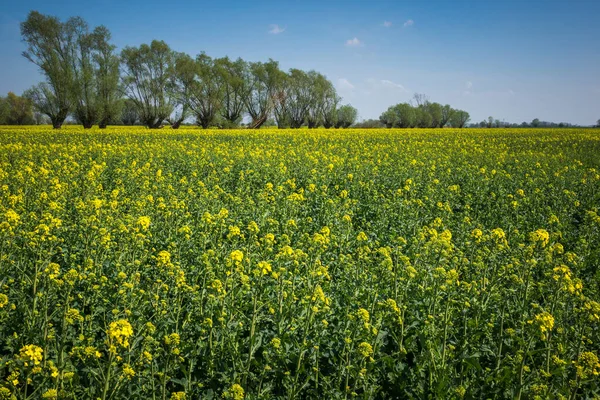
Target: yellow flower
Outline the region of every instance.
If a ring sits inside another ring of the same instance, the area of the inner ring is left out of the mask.
[[[143,230],[147,230],[150,226],[151,222],[151,219],[147,216],[140,216],[137,221],[137,225],[139,225]]]
[[[549,234],[546,230],[542,229],[539,229],[534,232],[530,233],[530,240],[535,243],[539,242],[543,248],[546,246],[549,240]]]
[[[594,378],[600,375],[600,365],[598,357],[595,353],[591,352],[583,352],[579,357],[576,363],[577,376],[582,379]]]
[[[479,229],[475,228],[471,233],[471,237],[477,240],[480,240],[482,238],[483,234],[483,232]]]
[[[255,234],[259,232],[259,228],[256,222],[255,221],[251,221],[248,225],[247,227],[248,231]]]
[[[110,323],[108,331],[108,336],[112,343],[113,340],[119,345],[123,347],[129,347],[129,339],[133,334],[133,329],[131,325],[127,320],[122,319],[117,321]]]
[[[245,396],[244,390],[241,385],[237,384],[233,384],[230,388],[223,393],[223,397],[228,399],[237,400],[243,400]]]
[[[361,231],[357,236],[356,240],[360,242],[362,241],[366,241],[368,240],[367,235],[363,232]]]
[[[365,323],[369,323],[370,319],[370,315],[368,311],[369,310],[363,309],[365,308],[360,308],[357,313],[360,319]]]
[[[128,364],[126,362],[123,366],[123,376],[127,379],[129,380],[135,376],[135,372],[131,366]]]
[[[167,251],[163,251],[165,250],[161,251],[160,251],[157,256],[157,261],[158,265],[164,266],[170,263],[171,259],[171,254]]]
[[[274,338],[271,340],[271,344],[275,349],[279,349],[281,345],[281,340],[278,338]]]
[[[241,263],[244,257],[244,255],[242,251],[238,250],[235,250],[230,253],[230,259],[237,264]]]
[[[73,308],[70,308],[67,312],[65,316],[65,319],[68,324],[73,324],[76,322],[80,322],[84,320],[83,316],[81,316],[78,310]]]
[[[363,342],[358,345],[358,351],[362,356],[366,358],[371,356],[373,354],[373,350],[371,345],[370,344],[366,342]]]
[[[175,392],[171,394],[170,400],[186,400],[186,393],[184,392]]]
[[[42,396],[43,399],[55,399],[58,397],[58,393],[56,389],[49,389],[43,393]]]
[[[4,308],[8,303],[8,296],[6,294],[0,293],[0,308]]]
[[[538,314],[534,317],[534,321],[530,321],[536,323],[539,327],[542,339],[545,340],[547,336],[546,337],[546,333],[552,330],[555,322],[554,317],[550,313],[546,312],[541,312],[543,313]]]
[[[26,345],[20,349],[20,359],[25,362],[26,367],[31,363],[35,366],[40,365],[43,358],[43,350],[41,347],[34,345]]]
[[[172,333],[172,334],[165,336],[164,341],[166,345],[171,346],[176,346],[180,344],[180,335],[176,333]]]

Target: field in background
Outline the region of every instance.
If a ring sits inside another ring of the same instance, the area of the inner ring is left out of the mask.
[[[488,398],[569,398],[598,396],[600,334],[600,131],[591,129],[283,130],[235,131],[114,127],[101,130],[0,127],[0,398],[224,398]]]

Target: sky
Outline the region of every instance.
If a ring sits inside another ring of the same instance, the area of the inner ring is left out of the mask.
[[[241,58],[250,61],[278,60],[282,69],[297,68],[322,72],[335,84],[344,102],[358,108],[360,119],[376,118],[392,104],[410,101],[414,93],[425,93],[431,100],[469,111],[473,123],[491,116],[502,121],[518,123],[534,119],[588,125],[594,124],[600,117],[600,0],[522,0],[518,1],[476,0],[385,1],[381,0],[225,1],[178,1],[134,0],[118,1],[66,0],[60,1],[5,1],[0,12],[0,95],[12,91],[18,94],[43,79],[37,68],[20,55],[26,48],[20,37],[20,25],[31,9],[65,19],[71,16],[82,16],[91,26],[104,25],[110,30],[116,47],[135,46],[157,39],[166,41],[174,50],[186,52],[193,56],[203,51],[213,57]]]

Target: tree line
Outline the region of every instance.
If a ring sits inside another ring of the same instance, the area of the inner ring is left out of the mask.
[[[444,105],[434,102],[430,102],[426,95],[420,94],[415,94],[411,102],[400,103],[389,107],[386,111],[381,114],[379,120],[386,128],[442,128],[448,125],[452,127],[459,128],[465,127],[470,118],[469,113],[462,110],[454,109],[448,104]]]
[[[86,129],[97,124],[101,129],[110,124],[141,124],[151,128],[158,128],[168,124],[175,129],[191,119],[204,128],[212,127],[231,128],[239,126],[244,119],[249,120],[248,127],[259,128],[272,117],[280,128],[323,127],[347,128],[357,120],[357,110],[349,105],[342,105],[334,86],[322,73],[291,68],[288,72],[280,70],[278,62],[270,59],[266,62],[248,62],[241,59],[212,58],[203,52],[195,57],[173,50],[163,41],[156,40],[139,46],[127,46],[118,55],[107,27],[101,26],[91,29],[81,17],[73,17],[63,22],[55,17],[32,11],[21,25],[22,37],[28,48],[22,55],[39,67],[46,80],[25,91],[23,96],[37,110],[49,118],[54,128],[60,128],[70,115]]]
[[[473,123],[468,126],[474,128],[565,128],[580,127],[579,125],[562,122],[558,123],[554,122],[542,121],[537,118],[533,119],[531,122],[513,123],[501,121],[490,116],[488,118],[478,123]],[[600,119],[597,124],[600,128]]]

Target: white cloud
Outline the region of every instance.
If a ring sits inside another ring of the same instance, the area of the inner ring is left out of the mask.
[[[345,78],[342,78],[338,79],[338,86],[342,89],[346,89],[351,90],[355,88],[355,86],[349,81]]]
[[[354,37],[353,39],[350,39],[346,41],[346,46],[353,47],[357,47],[362,45],[362,43],[358,38]]]
[[[409,27],[414,25],[414,21],[411,19],[407,20],[403,25],[405,27]]]
[[[285,28],[281,28],[280,26],[276,24],[272,24],[271,26],[270,24],[270,29],[268,32],[271,34],[279,34],[285,31]]]
[[[470,89],[468,90],[472,89],[473,85],[474,84],[470,81],[467,81],[465,85],[467,89]]]
[[[384,21],[383,26],[387,28],[391,27],[392,26],[392,22],[388,21]]]
[[[391,88],[398,89],[403,92],[408,92],[404,86],[402,85],[389,80],[381,80],[380,82],[383,86]]]

